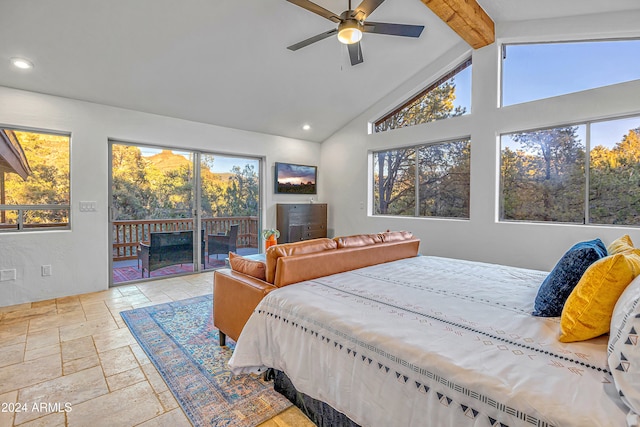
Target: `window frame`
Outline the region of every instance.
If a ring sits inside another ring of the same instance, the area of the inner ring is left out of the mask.
[[[522,223],[556,225],[571,225],[597,227],[628,227],[639,228],[640,224],[611,224],[595,222],[591,221],[590,207],[591,203],[590,197],[591,193],[591,158],[592,146],[591,129],[592,125],[596,124],[636,118],[640,121],[640,112],[632,114],[627,114],[596,119],[592,119],[522,130],[505,132],[498,135],[498,204],[497,221],[503,223]],[[502,150],[503,152],[502,137],[508,135],[541,131],[559,128],[573,127],[574,126],[584,126],[584,148],[585,152],[584,159],[584,188],[582,192],[584,207],[582,214],[582,222],[540,221],[542,220],[520,219],[503,219],[504,201],[504,186],[502,174],[503,159]]]
[[[616,38],[586,39],[574,39],[547,41],[543,40],[539,41],[513,42],[504,42],[500,45],[499,80],[498,108],[506,108],[532,102],[538,102],[561,96],[565,96],[590,90],[602,88],[625,83],[632,81],[640,80],[640,78],[614,83],[610,83],[605,85],[568,92],[553,95],[519,102],[512,103],[505,105],[504,100],[505,96],[504,76],[505,78],[505,66],[504,62],[507,55],[506,49],[510,46],[541,45],[579,44],[607,42],[640,42],[640,37],[620,37]],[[521,84],[526,84],[529,82],[521,82]]]
[[[438,119],[422,123],[411,124],[395,128],[391,128],[383,130],[377,130],[380,125],[394,116],[403,110],[408,108],[418,100],[437,88],[467,68],[472,66],[472,56],[468,56],[464,60],[423,89],[418,92],[389,112],[371,123],[372,133],[382,133],[406,127],[414,126],[420,124],[430,123],[441,119]],[[471,114],[471,104],[469,109],[470,110],[461,115]],[[473,99],[470,95],[470,101]]]
[[[17,217],[15,227],[0,223],[0,234],[7,233],[36,232],[58,231],[71,229],[72,219],[73,215],[72,210],[72,179],[71,181],[72,173],[71,154],[72,146],[72,132],[18,126],[8,125],[0,125],[0,132],[5,133],[5,131],[20,132],[65,137],[68,139],[68,184],[69,188],[68,193],[69,204],[0,204],[0,212],[17,211]],[[68,219],[66,223],[62,225],[58,224],[40,223],[31,225],[25,225],[24,215],[28,211],[54,211],[57,210],[68,211]]]
[[[469,186],[471,179],[471,151],[472,147],[470,135],[452,138],[407,146],[396,147],[385,149],[371,150],[370,153],[371,158],[370,163],[371,170],[370,181],[372,186],[369,195],[370,198],[371,216],[402,218],[437,219],[462,220],[470,220],[471,200],[471,193],[469,189],[468,211],[468,215],[464,217],[440,216],[421,215],[421,199],[420,194],[421,190],[420,167],[421,152],[425,149],[429,147],[445,144],[466,141],[469,148]],[[415,154],[412,163],[408,166],[412,168],[414,172],[413,195],[413,214],[409,215],[403,215],[388,213],[376,213],[377,209],[376,202],[376,191],[379,195],[379,185],[376,181],[376,154],[383,152],[398,151],[400,150],[413,150]]]

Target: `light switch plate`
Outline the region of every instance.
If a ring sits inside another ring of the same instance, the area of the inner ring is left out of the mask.
[[[97,211],[97,202],[95,201],[80,201],[79,204],[79,208],[80,212],[93,212]]]

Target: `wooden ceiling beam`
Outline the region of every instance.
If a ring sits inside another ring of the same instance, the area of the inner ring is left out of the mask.
[[[494,23],[492,20],[475,0],[420,0],[438,16],[463,39],[475,49],[478,49],[491,44],[495,41],[495,32]]]

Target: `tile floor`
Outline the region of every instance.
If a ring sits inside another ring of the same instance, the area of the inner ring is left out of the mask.
[[[123,310],[184,299],[212,292],[212,272],[208,272],[117,287],[104,291],[0,308],[0,426],[92,426],[127,426],[187,426],[191,425],[159,374],[129,331],[119,314]],[[264,423],[260,427],[314,426],[300,411],[293,407]]]

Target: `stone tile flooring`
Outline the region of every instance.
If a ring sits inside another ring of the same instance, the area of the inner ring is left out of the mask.
[[[124,310],[184,299],[212,292],[212,272],[201,273],[117,287],[104,291],[0,308],[0,426],[92,426],[126,427],[133,426],[187,426],[191,425],[161,377],[125,325],[119,313]],[[260,427],[314,426],[297,408],[293,407],[264,423]]]

